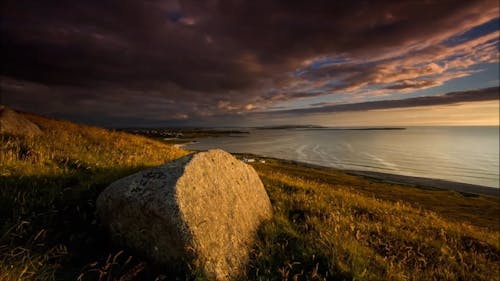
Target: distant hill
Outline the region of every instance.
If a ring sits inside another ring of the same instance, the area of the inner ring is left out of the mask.
[[[331,127],[315,125],[279,125],[277,126],[271,126],[255,127],[255,129],[264,130],[273,130],[296,129],[319,130],[338,130],[342,131],[359,130],[404,130],[407,128],[399,127]]]
[[[329,128],[327,127],[316,125],[278,125],[276,126],[268,126],[256,127],[256,129],[260,129],[264,130],[268,129],[268,130],[287,129],[316,129]]]

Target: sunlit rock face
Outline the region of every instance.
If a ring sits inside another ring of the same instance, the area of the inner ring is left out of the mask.
[[[252,167],[238,160],[224,150],[212,150],[186,156],[177,160],[152,169],[142,171],[117,181],[103,191],[97,201],[97,211],[101,221],[117,240],[152,259],[161,265],[188,264],[203,272],[207,277],[217,280],[230,280],[238,277],[246,261],[257,229],[262,221],[271,217],[272,209],[270,202],[260,178]]]

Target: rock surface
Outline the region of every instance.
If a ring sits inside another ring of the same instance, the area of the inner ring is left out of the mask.
[[[217,280],[229,280],[237,277],[246,261],[256,230],[262,221],[272,216],[272,207],[263,185],[254,169],[238,160],[230,154],[222,150],[212,150],[192,154],[149,170],[142,171],[122,179],[112,184],[101,193],[97,201],[97,212],[103,224],[108,227],[113,236],[130,247],[148,256],[160,264],[169,265],[186,262],[205,273],[209,278]]]
[[[0,105],[0,134],[6,134],[26,136],[33,136],[42,134],[42,132],[38,126],[13,110],[5,106]]]

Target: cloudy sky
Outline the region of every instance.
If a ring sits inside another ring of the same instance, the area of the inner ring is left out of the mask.
[[[312,124],[347,126],[382,125],[496,125],[499,121],[499,5],[497,0],[327,1],[288,1],[257,0],[249,1],[85,0],[5,0],[0,4],[1,66],[1,102],[17,109],[104,126],[148,126],[196,125],[217,126],[287,124]]]

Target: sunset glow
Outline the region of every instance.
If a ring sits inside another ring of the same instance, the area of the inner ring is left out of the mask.
[[[434,107],[379,111],[334,114],[320,118],[313,116],[322,106],[433,97],[453,92],[481,90],[494,87],[496,94],[488,96],[490,101],[498,100],[499,8],[497,0],[463,1],[386,1],[382,3],[324,2],[317,4],[259,1],[237,2],[155,1],[122,1],[119,8],[90,1],[77,4],[45,5],[38,1],[8,2],[2,7],[1,33],[3,40],[1,84],[2,102],[18,109],[94,124],[114,127],[141,125],[155,126],[182,125],[220,126],[225,125],[247,126],[267,113],[275,120],[286,123],[301,123],[304,119],[325,124],[348,124],[361,126],[371,124],[498,124],[498,112],[493,109],[473,115],[475,105],[459,107],[467,111],[453,118],[447,116],[447,107],[438,110]],[[450,99],[449,104],[470,102]],[[284,113],[277,118],[276,111]]]

